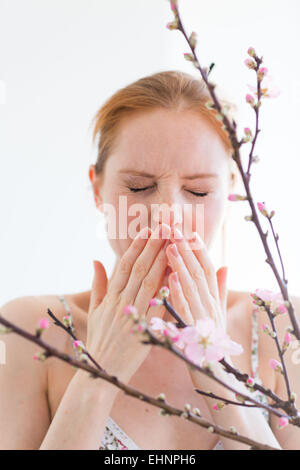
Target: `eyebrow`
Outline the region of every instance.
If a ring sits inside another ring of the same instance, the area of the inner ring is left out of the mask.
[[[133,169],[124,169],[119,171],[119,173],[125,174],[129,174],[135,176],[142,176],[146,178],[155,178],[155,175],[150,174],[146,172],[141,171],[137,171]],[[217,178],[219,174],[213,173],[197,173],[199,174],[186,175],[181,178],[185,179],[189,179],[191,180],[203,178]]]

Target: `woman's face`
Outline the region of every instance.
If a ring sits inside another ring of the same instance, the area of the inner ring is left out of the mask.
[[[112,247],[118,258],[122,256],[139,230],[147,225],[154,229],[158,219],[155,215],[155,210],[161,208],[160,220],[166,223],[175,223],[187,236],[191,231],[197,231],[209,248],[226,214],[227,198],[230,191],[230,175],[229,156],[220,138],[214,129],[208,122],[193,111],[177,112],[173,110],[157,109],[128,117],[121,122],[117,145],[106,161],[101,183],[94,170],[94,164],[90,168],[90,178],[93,184],[95,197],[105,206],[104,211],[107,215],[108,238]],[[107,207],[115,208],[115,218],[110,211]],[[202,193],[199,197],[192,193]]]

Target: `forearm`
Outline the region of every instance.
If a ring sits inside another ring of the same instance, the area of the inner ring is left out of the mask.
[[[213,410],[213,406],[218,400],[205,396],[205,400],[211,412],[215,424],[229,430],[230,426],[234,426],[239,434],[252,439],[257,442],[271,446],[275,448],[282,449],[266,420],[259,409],[230,404],[218,411]],[[193,382],[196,388],[205,391],[209,391],[225,399],[233,401],[237,401],[234,393],[210,378],[199,372],[193,374]],[[231,374],[228,374],[224,371],[220,372],[218,369],[217,377],[239,392],[251,396],[249,390]],[[238,441],[220,436],[223,445],[226,450],[244,450],[249,449],[249,446]]]
[[[104,433],[106,422],[112,408],[116,396],[120,391],[117,387],[102,379],[94,379],[90,377],[87,372],[78,370],[74,375],[66,390],[46,435],[40,447],[40,450],[77,450],[81,449],[88,450],[95,450],[100,447],[101,439]]]

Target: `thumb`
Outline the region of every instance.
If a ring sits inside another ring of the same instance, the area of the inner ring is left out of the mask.
[[[227,292],[228,294],[227,287],[228,272],[228,268],[229,267],[225,266],[219,269],[216,274],[217,278],[220,302],[224,309],[226,309],[227,301]]]
[[[91,294],[89,308],[89,313],[95,310],[100,304],[106,294],[108,281],[105,268],[101,262],[93,259],[94,272],[94,276],[92,284]]]

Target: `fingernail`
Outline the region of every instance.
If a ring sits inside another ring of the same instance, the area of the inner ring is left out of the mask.
[[[144,238],[144,239],[148,238],[148,235],[149,227],[144,227],[144,228],[140,230],[140,232],[136,235],[135,239]]]
[[[168,244],[169,246],[170,241],[171,240],[167,239],[164,244],[163,246],[163,250],[166,251]]]
[[[183,239],[183,235],[181,231],[177,228],[175,228],[174,233],[174,239],[178,240],[179,241]]]
[[[176,244],[172,244],[170,250],[172,254],[176,257],[178,257],[179,254],[178,251]]]

